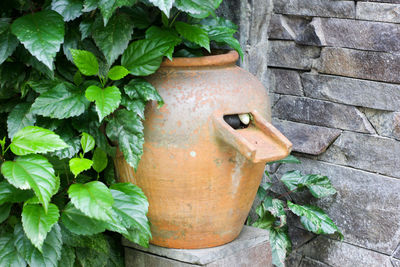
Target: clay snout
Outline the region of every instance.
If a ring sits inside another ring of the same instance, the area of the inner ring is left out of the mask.
[[[249,112],[251,120],[245,128],[237,129],[232,128],[224,119],[224,115],[229,115],[222,112],[215,112],[213,115],[213,122],[218,137],[241,153],[241,154],[254,163],[276,161],[284,158],[290,154],[292,146],[292,143],[270,123],[263,118],[255,109],[254,111]]]

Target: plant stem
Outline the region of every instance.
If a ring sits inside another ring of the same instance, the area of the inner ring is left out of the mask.
[[[181,12],[182,11],[178,11],[176,15],[174,17],[169,26],[170,29],[174,24],[177,18]]]
[[[288,192],[284,193],[277,197],[277,199],[279,199],[284,196],[289,195],[291,193],[292,193],[298,189],[300,188],[298,187],[296,187],[296,188]]]

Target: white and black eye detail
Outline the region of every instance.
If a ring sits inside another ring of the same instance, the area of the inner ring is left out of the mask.
[[[246,113],[244,114],[240,114],[224,115],[224,117],[223,117],[226,123],[229,125],[234,129],[242,129],[247,128],[249,124],[251,119],[250,114]]]

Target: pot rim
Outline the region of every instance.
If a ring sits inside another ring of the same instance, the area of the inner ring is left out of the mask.
[[[166,59],[162,62],[161,67],[198,67],[213,66],[234,65],[239,58],[238,52],[234,50],[230,50],[227,52],[222,54],[206,56],[198,57],[183,57],[173,58],[173,61]]]

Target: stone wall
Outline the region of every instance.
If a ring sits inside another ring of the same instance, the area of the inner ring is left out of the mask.
[[[288,170],[299,169],[305,173],[319,173],[329,176],[338,192],[335,196],[311,203],[325,208],[343,232],[345,240],[340,242],[329,236],[315,236],[304,231],[297,220],[291,219],[294,250],[288,261],[288,266],[400,266],[400,0],[274,0],[273,6],[267,1],[225,1],[222,11],[240,24],[240,29],[248,33],[239,36],[249,58],[242,65],[258,77],[270,91],[273,106],[273,122],[294,144],[294,152],[303,161],[302,165],[281,165],[276,172],[278,176]],[[299,196],[291,195],[292,199],[299,202],[309,202],[310,196],[304,193]],[[270,21],[267,32],[262,25],[270,16]],[[268,66],[267,72],[263,65],[266,61]],[[259,47],[252,51],[253,45]],[[275,190],[283,190],[281,186]]]

